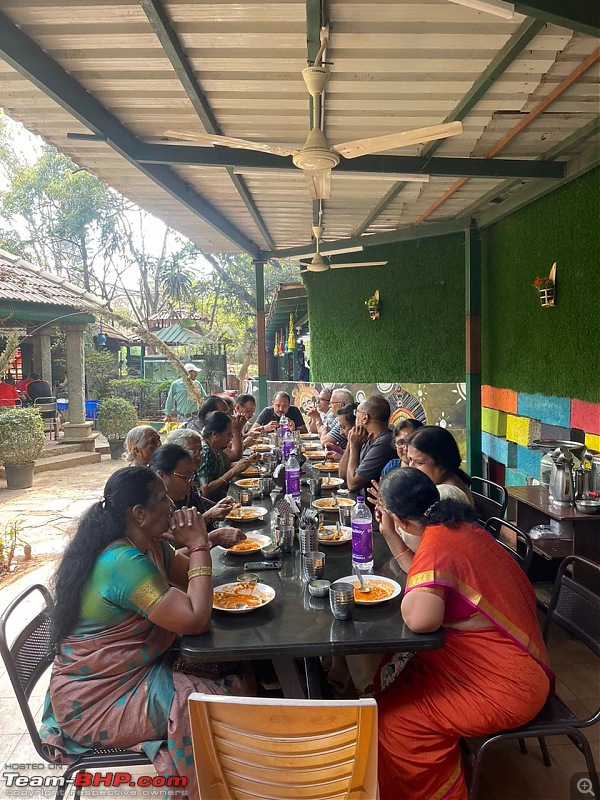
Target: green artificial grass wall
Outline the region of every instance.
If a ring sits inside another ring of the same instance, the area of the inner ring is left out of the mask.
[[[311,341],[311,374],[314,381],[360,383],[391,381],[408,382],[452,382],[464,380],[464,238],[462,234],[445,236],[368,248],[358,257],[354,253],[349,259],[374,261],[389,260],[387,266],[336,270],[319,273],[306,273]],[[379,320],[371,320],[365,302],[376,290],[380,292],[381,314]]]
[[[485,384],[524,392],[576,398],[590,402],[600,402],[600,169],[595,169],[482,231],[482,379]],[[547,276],[554,261],[557,265],[556,307],[542,309],[533,282],[536,276]]]

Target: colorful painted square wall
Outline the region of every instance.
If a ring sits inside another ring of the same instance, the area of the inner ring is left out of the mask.
[[[584,441],[587,447],[594,450],[600,450],[600,404],[562,397],[533,394],[484,385],[482,389],[482,449],[483,453],[506,467],[505,485],[525,485],[528,478],[539,479],[542,452],[529,447],[535,439],[556,439]]]

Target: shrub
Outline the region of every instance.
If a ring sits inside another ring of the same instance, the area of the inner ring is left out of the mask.
[[[112,440],[124,439],[129,430],[138,424],[137,414],[134,406],[123,398],[106,398],[100,402],[98,416],[98,428],[107,439]]]
[[[25,464],[33,461],[40,456],[44,448],[45,440],[44,425],[39,411],[35,408],[6,408],[0,411],[0,462],[6,464]]]

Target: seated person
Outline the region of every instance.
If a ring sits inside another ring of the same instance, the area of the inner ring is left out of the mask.
[[[26,392],[27,397],[34,403],[35,399],[46,398],[54,399],[50,385],[47,381],[40,379],[39,373],[31,372],[29,376],[30,380],[27,385]]]
[[[370,485],[373,480],[379,480],[383,468],[396,454],[392,444],[392,432],[388,426],[391,410],[388,402],[384,396],[374,395],[362,401],[356,410],[356,425],[348,432],[348,445],[340,462],[338,475],[345,480],[349,489],[356,492]]]
[[[201,513],[209,531],[208,538],[212,546],[220,545],[229,548],[246,537],[241,531],[232,527],[224,527],[211,530],[216,522],[224,519],[230,512],[235,502],[233,498],[228,497],[215,504],[207,501],[199,495],[193,484],[195,469],[194,460],[187,449],[177,444],[169,443],[158,449],[150,461],[149,467],[160,476],[164,483],[169,496],[173,501],[176,508],[195,508]],[[173,435],[180,432],[174,430]]]
[[[157,774],[186,776],[188,797],[198,797],[186,698],[193,692],[248,694],[250,687],[240,676],[222,674],[214,678],[195,677],[173,668],[169,653],[179,634],[203,634],[210,630],[213,593],[211,558],[205,522],[195,509],[174,510],[162,480],[148,467],[127,467],[113,472],[104,489],[104,496],[86,511],[62,558],[55,580],[56,602],[52,635],[56,650],[40,732],[44,745],[58,762],[70,761],[91,748],[118,748],[145,752],[153,761]],[[188,554],[178,551],[160,537],[167,529]]]
[[[0,380],[0,407],[15,407],[16,401],[20,400],[21,396],[19,392],[14,385],[11,384],[4,380]]]
[[[385,475],[391,470],[401,466],[409,466],[408,455],[407,451],[408,449],[407,441],[413,432],[424,425],[420,421],[412,418],[408,418],[403,420],[395,426],[394,431],[393,441],[398,457],[388,462],[382,471],[381,476]]]
[[[140,425],[131,429],[127,434],[125,438],[124,444],[126,455],[126,460],[133,466],[147,466],[153,454],[161,445],[160,437],[151,425]]]
[[[228,397],[213,395],[209,395],[205,400],[199,411],[189,422],[184,425],[185,429],[191,430],[202,433],[207,415],[215,411],[220,411],[225,413],[232,418],[233,422],[232,430],[233,434],[231,444],[224,451],[230,462],[238,461],[242,456],[244,447],[251,443],[253,439],[244,440],[242,437],[242,430],[247,420],[232,412],[233,408],[233,401]]]
[[[476,524],[474,511],[465,504],[439,498],[438,489],[423,472],[410,467],[391,471],[381,482],[376,518],[391,553],[407,576],[401,611],[405,624],[416,633],[432,632],[442,626],[446,633],[442,648],[430,651],[417,651],[401,669],[401,654],[385,655],[373,682],[378,709],[379,788],[381,800],[445,798],[468,798],[459,743],[463,737],[478,737],[527,723],[541,710],[548,696],[553,677],[537,619],[535,592],[520,566],[499,544]]]
[[[259,457],[255,455],[236,461],[234,465],[230,467],[230,461],[225,451],[230,447],[233,436],[233,424],[232,419],[227,413],[220,411],[215,411],[208,414],[204,421],[201,465],[196,474],[200,487],[201,494],[209,499],[218,500],[226,496],[229,483],[236,477],[242,474]]]
[[[474,507],[474,500],[469,489],[470,477],[460,468],[461,458],[457,443],[451,433],[447,430],[438,426],[422,426],[407,439],[409,465],[424,472],[436,485],[442,499],[452,498],[469,504]]]
[[[311,409],[308,413],[310,420],[308,428],[309,432],[314,433],[318,433],[320,428],[324,426],[328,428],[332,425],[335,420],[334,412],[330,409],[330,402],[332,393],[330,389],[322,388],[317,398],[315,407]]]
[[[291,399],[289,393],[282,391],[278,391],[273,398],[272,405],[263,409],[252,427],[250,432],[269,433],[276,430],[279,424],[280,418],[284,415],[288,420],[288,425],[290,430],[297,430],[301,433],[306,433],[307,429],[306,424],[299,408],[291,405]]]
[[[356,415],[357,403],[351,403],[338,409],[336,413],[336,424],[340,434],[347,442],[347,437],[350,430],[355,427],[356,421]],[[341,447],[328,443],[326,461],[340,461],[344,452]]]
[[[256,412],[256,401],[252,394],[240,394],[235,399],[234,409],[236,414],[243,415],[249,428],[249,422]],[[244,434],[248,431],[244,430]]]
[[[326,422],[318,429],[322,446],[325,447],[333,446],[340,454],[346,449],[347,443],[347,438],[340,430],[339,421],[337,418],[338,411],[343,407],[354,403],[354,398],[351,392],[346,389],[336,389],[331,393],[330,408],[334,417],[332,424],[328,427]]]

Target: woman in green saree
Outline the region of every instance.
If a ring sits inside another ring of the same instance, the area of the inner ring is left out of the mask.
[[[130,467],[116,471],[105,484],[104,497],[85,513],[59,567],[55,581],[56,613],[53,621],[56,652],[40,735],[53,757],[67,761],[89,749],[113,747],[143,751],[152,759],[159,774],[186,776],[189,798],[198,797],[186,699],[193,690],[217,694],[242,693],[234,678],[211,679],[195,677],[173,670],[169,650],[178,634],[202,634],[210,628],[212,605],[212,572],[206,524],[194,508],[175,510],[161,479],[147,467]],[[169,530],[179,544],[189,549],[189,556],[178,552],[160,536]]]

